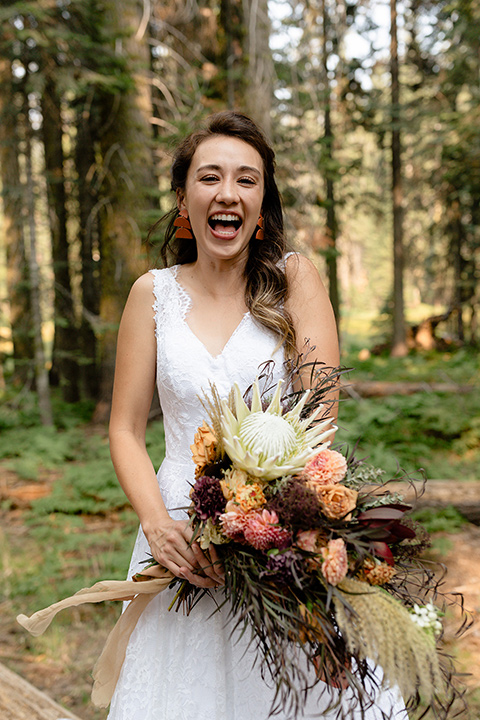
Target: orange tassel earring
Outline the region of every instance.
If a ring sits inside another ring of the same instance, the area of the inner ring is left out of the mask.
[[[264,238],[264,229],[263,231],[264,225],[264,220],[262,215],[260,214],[259,218],[257,222],[258,229],[255,237],[256,237],[257,240],[263,240]]]
[[[175,233],[175,239],[193,239],[192,229],[188,217],[185,217],[180,214],[175,220],[173,224],[177,229]]]

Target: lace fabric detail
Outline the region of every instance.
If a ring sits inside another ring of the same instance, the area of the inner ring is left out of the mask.
[[[152,600],[142,615],[132,636],[107,720],[267,720],[274,692],[263,680],[245,637],[237,643],[231,638],[224,611],[214,612],[217,606],[211,597],[205,596],[188,616],[168,609],[173,597],[173,591],[168,590]],[[277,337],[262,327],[247,313],[219,355],[213,357],[190,329],[186,321],[191,303],[189,296],[177,281],[177,267],[153,271],[153,305],[157,346],[157,385],[164,418],[166,455],[157,475],[162,496],[173,518],[186,518],[185,508],[189,503],[188,493],[194,478],[194,467],[189,449],[196,429],[206,417],[200,398],[210,382],[214,382],[220,394],[226,397],[234,381],[246,389],[259,373],[259,366],[271,358],[275,360],[274,383],[283,375],[283,350],[275,352]],[[333,718],[336,714],[322,712],[334,692],[321,684],[307,706],[305,717]],[[140,569],[150,549],[144,534],[140,528],[132,557],[129,576]],[[366,720],[380,720],[380,715],[373,711],[365,714]],[[395,706],[393,696],[387,693],[381,697]],[[286,715],[278,715],[279,720],[289,720]],[[353,711],[349,717],[360,720]]]

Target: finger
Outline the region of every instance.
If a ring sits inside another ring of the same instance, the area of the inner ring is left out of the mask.
[[[188,580],[192,585],[203,588],[211,588],[218,587],[219,583],[218,583],[212,578],[207,576],[203,576],[197,573],[193,573],[186,568],[180,568],[181,576]]]
[[[160,548],[152,547],[152,553],[157,561],[157,562],[171,570],[174,565],[178,571],[178,569],[183,566],[187,566],[189,570],[194,571],[197,565],[196,557],[193,552],[189,551],[188,548],[184,548],[183,552],[175,547],[170,545]]]
[[[224,584],[224,579],[219,571],[218,573],[219,568],[214,561],[213,558],[208,558],[202,551],[198,544],[194,543],[192,547],[196,556],[198,564],[204,574],[214,580],[218,584]],[[209,552],[212,547],[210,544],[209,548]]]
[[[216,574],[221,580],[223,583],[225,580],[225,571],[221,560],[216,549],[214,544],[209,545],[209,552],[213,567]]]

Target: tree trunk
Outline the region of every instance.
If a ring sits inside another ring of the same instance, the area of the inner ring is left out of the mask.
[[[234,71],[236,55],[234,48],[234,40],[232,12],[232,5],[235,0],[223,0],[222,4],[223,8],[223,17],[225,33],[225,46],[226,64],[225,68],[226,76],[226,83],[227,105],[229,109],[234,109],[236,104],[235,97],[236,82],[235,81]]]
[[[456,200],[450,206],[451,222],[449,223],[451,235],[450,246],[450,251],[453,268],[454,283],[453,294],[453,303],[457,309],[456,317],[457,333],[457,337],[460,343],[464,343],[465,337],[462,308],[465,299],[464,286],[464,278],[463,276],[465,263],[462,253],[464,238],[464,230],[461,215],[460,201]],[[458,195],[457,191],[454,195]]]
[[[80,98],[76,110],[75,164],[78,178],[79,236],[81,247],[82,287],[82,319],[79,335],[82,358],[81,375],[83,388],[88,398],[97,399],[99,390],[98,344],[95,330],[89,318],[98,317],[100,312],[100,267],[98,205],[98,192],[93,183],[95,162],[94,139],[97,135],[98,130],[95,111],[99,101],[93,96]]]
[[[390,0],[391,28],[390,61],[392,86],[391,91],[391,110],[392,130],[391,134],[393,223],[393,340],[391,354],[397,357],[405,356],[408,352],[406,341],[403,280],[404,270],[403,217],[403,196],[401,156],[400,105],[399,62],[398,53],[397,14],[397,0]]]
[[[31,372],[33,366],[34,350],[31,332],[31,306],[30,301],[28,268],[26,260],[23,224],[22,186],[20,179],[18,137],[18,109],[15,105],[15,100],[10,61],[0,59],[0,79],[2,90],[0,94],[0,167],[1,171],[4,218],[3,225],[7,259],[7,287],[14,358],[14,383],[25,383]]]
[[[153,207],[148,193],[155,185],[152,151],[152,130],[149,120],[152,113],[149,85],[146,76],[149,66],[149,50],[145,39],[137,40],[134,36],[141,19],[141,13],[135,3],[110,0],[106,5],[107,22],[125,45],[124,51],[117,39],[116,51],[124,54],[134,86],[120,95],[111,96],[111,101],[105,108],[103,132],[101,139],[104,180],[102,191],[106,209],[102,214],[100,247],[101,277],[101,294],[100,313],[104,331],[101,336],[101,376],[100,397],[95,416],[97,421],[106,420],[109,414],[113,381],[117,328],[123,307],[133,280],[147,268],[146,252],[142,245],[142,234],[145,230],[147,210]]]
[[[50,399],[50,392],[48,372],[46,368],[45,356],[42,333],[41,298],[40,276],[37,255],[35,207],[35,191],[32,167],[32,156],[31,131],[27,112],[25,120],[25,143],[26,147],[25,158],[26,180],[26,190],[29,221],[29,248],[28,259],[30,275],[30,287],[32,314],[32,326],[34,338],[35,356],[35,373],[36,387],[41,421],[43,425],[48,426],[53,425],[53,418]]]
[[[271,52],[269,47],[271,27],[268,10],[268,0],[248,0],[244,5],[246,33],[245,42],[245,53],[247,61],[245,95],[245,110],[260,125],[267,135],[271,136],[271,111],[273,88],[273,76],[274,72]]]
[[[64,161],[62,145],[63,132],[60,102],[53,80],[48,77],[42,96],[42,111],[43,119],[42,130],[44,147],[50,227],[52,240],[52,252],[55,283],[54,300],[55,334],[52,361],[52,376],[60,383],[64,400],[73,403],[79,400],[78,377],[78,365],[73,356],[79,344],[75,324],[73,298],[70,278],[69,249],[67,234],[67,216],[64,177]]]
[[[334,135],[331,117],[331,108],[332,94],[328,72],[330,32],[330,24],[329,11],[326,0],[321,1],[323,33],[322,44],[322,62],[325,103],[324,120],[324,140],[327,162],[326,174],[327,226],[327,233],[329,241],[329,246],[326,257],[329,285],[329,294],[338,327],[340,318],[340,309],[337,266],[337,238],[338,230],[336,214],[334,181],[333,174],[333,155]]]

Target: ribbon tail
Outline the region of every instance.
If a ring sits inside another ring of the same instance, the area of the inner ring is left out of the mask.
[[[162,589],[171,582],[173,575],[169,574],[162,578],[148,580],[140,583],[131,581],[101,581],[88,588],[84,588],[73,595],[38,611],[29,617],[23,614],[17,616],[17,622],[35,636],[41,635],[48,627],[54,618],[61,610],[89,603],[96,603],[108,600],[126,600],[134,598],[138,594],[155,593]]]

